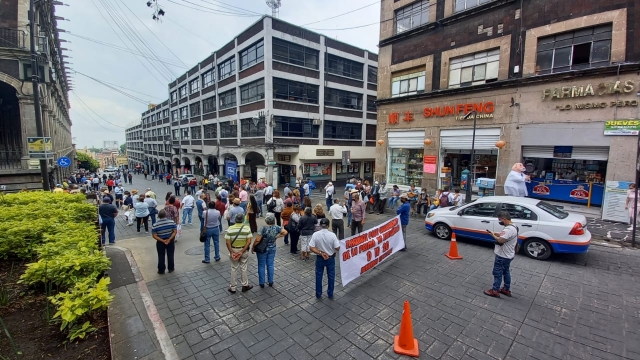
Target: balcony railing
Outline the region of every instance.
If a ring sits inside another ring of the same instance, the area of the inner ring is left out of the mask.
[[[26,49],[26,32],[21,30],[14,29],[8,28],[0,28],[0,48]]]
[[[0,151],[0,170],[5,170],[20,169],[22,168],[21,161],[22,155],[21,151]]]

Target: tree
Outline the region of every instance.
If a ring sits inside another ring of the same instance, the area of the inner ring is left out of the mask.
[[[120,147],[120,154],[122,155],[126,154],[126,143],[123,143]]]
[[[92,172],[96,171],[99,167],[100,166],[98,161],[92,158],[88,155],[84,153],[78,152],[76,155],[79,163],[78,167],[89,171]]]

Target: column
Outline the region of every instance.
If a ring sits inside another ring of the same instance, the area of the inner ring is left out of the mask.
[[[244,170],[245,166],[244,164],[240,165],[239,164],[239,168],[240,176],[238,180],[239,180],[245,176],[244,174]]]
[[[224,174],[224,163],[222,163],[218,165],[219,169],[218,176],[223,176]]]

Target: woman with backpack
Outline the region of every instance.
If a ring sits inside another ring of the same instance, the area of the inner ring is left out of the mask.
[[[270,213],[266,213],[265,218],[266,226],[262,227],[253,244],[251,252],[253,253],[257,253],[259,283],[261,288],[265,288],[265,267],[267,271],[267,280],[270,287],[272,287],[274,282],[274,268],[276,249],[276,239],[280,237],[284,237],[288,231],[275,224],[275,217]]]
[[[292,212],[287,225],[286,228],[289,233],[290,237],[290,250],[291,254],[298,254],[298,247],[300,235],[300,228],[299,224],[303,213],[300,205],[297,204],[293,206],[293,212]]]
[[[280,197],[279,190],[274,190],[272,198],[267,202],[267,212],[273,212],[278,226],[281,226],[281,213],[284,209],[284,205],[283,201]]]

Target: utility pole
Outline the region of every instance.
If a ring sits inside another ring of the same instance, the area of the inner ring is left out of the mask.
[[[36,127],[37,137],[44,138],[40,99],[39,93],[38,76],[38,66],[36,49],[35,22],[35,0],[30,0],[29,22],[30,28],[30,49],[32,73],[33,97],[36,122]],[[41,175],[43,184],[43,189],[46,191],[50,191],[50,187],[48,175],[48,170],[47,159],[39,159]]]

